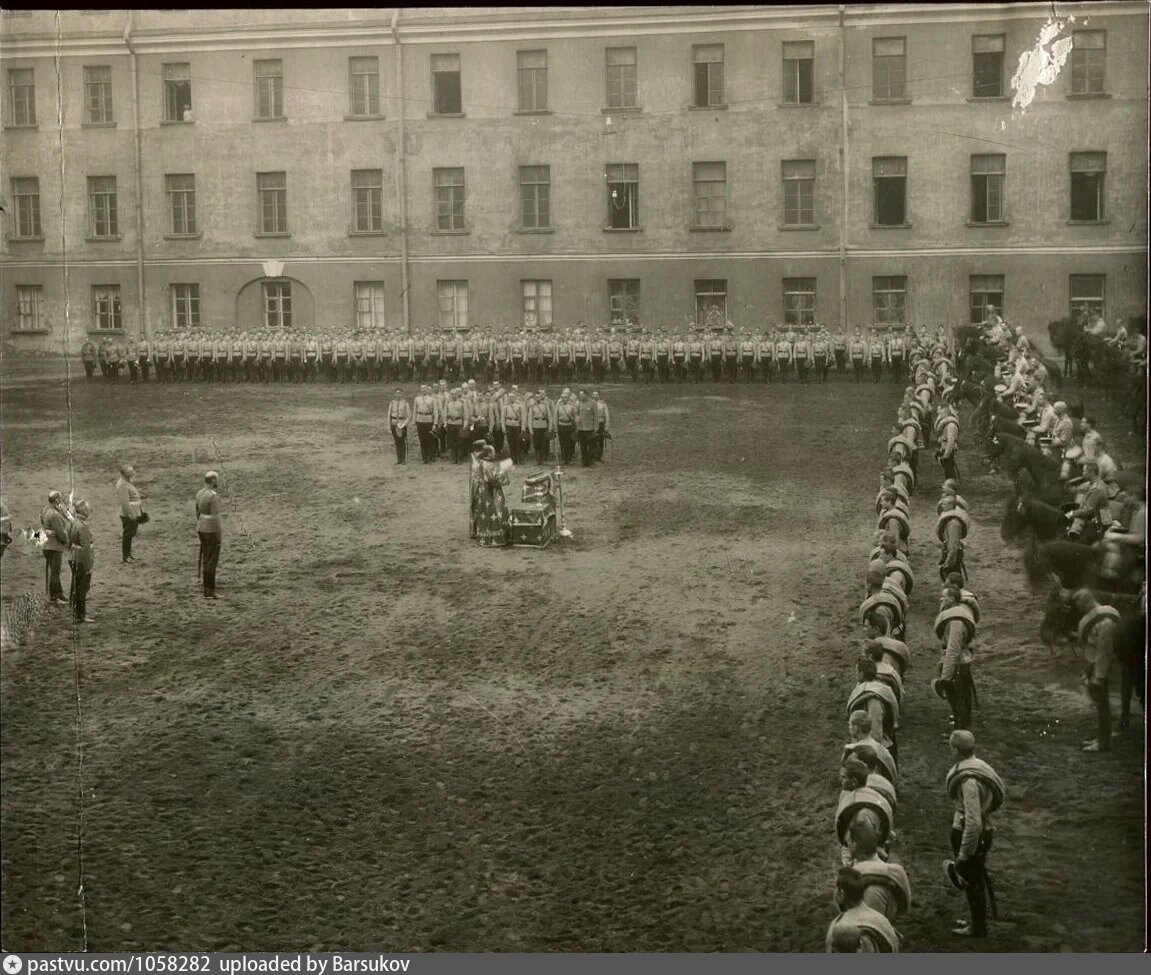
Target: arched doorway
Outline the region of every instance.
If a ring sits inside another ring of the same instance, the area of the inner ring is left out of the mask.
[[[294,277],[258,277],[244,285],[237,294],[236,305],[236,326],[240,329],[249,331],[269,327],[286,327],[297,330],[309,330],[315,327],[315,300],[307,286]]]

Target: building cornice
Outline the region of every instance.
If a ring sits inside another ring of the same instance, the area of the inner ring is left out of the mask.
[[[830,260],[839,256],[837,247],[804,251],[675,252],[631,253],[564,253],[554,254],[500,253],[413,255],[409,259],[412,264],[583,263],[587,262],[634,263],[680,261],[752,260],[765,261]],[[985,257],[1018,257],[1072,255],[1139,255],[1148,253],[1148,245],[1029,245],[994,247],[936,247],[893,249],[847,249],[850,257],[892,260],[974,256]],[[69,258],[66,263],[58,258],[20,260],[5,256],[5,267],[52,269],[65,267],[97,269],[135,266],[135,259]],[[247,266],[260,267],[264,258],[243,256],[144,259],[146,267]],[[328,265],[347,265],[398,264],[401,258],[396,254],[363,256],[331,256],[299,255],[280,258],[285,264]]]
[[[409,11],[400,17],[397,30],[403,43],[437,45],[504,41],[715,33],[766,30],[817,30],[837,27],[839,11],[834,4],[805,7],[776,6],[669,8],[560,8],[544,12],[525,8],[507,8],[488,13],[468,12],[446,17],[442,11]],[[134,30],[131,36],[139,54],[332,47],[390,46],[394,43],[389,16],[376,19],[334,23],[166,30],[159,27]],[[847,5],[845,25],[856,27],[1025,20],[1045,21],[1052,9],[1048,3],[989,5],[987,4]],[[6,57],[111,56],[127,52],[123,36],[113,32],[20,33],[18,23],[6,22],[0,49]],[[1059,15],[1083,17],[1148,16],[1147,4],[1133,0],[1111,2],[1060,4]]]

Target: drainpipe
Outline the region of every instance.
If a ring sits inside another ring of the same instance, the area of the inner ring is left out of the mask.
[[[842,177],[842,202],[838,248],[839,267],[840,322],[844,329],[848,327],[847,311],[848,307],[847,242],[849,211],[849,165],[848,142],[848,104],[845,74],[845,67],[847,36],[845,20],[846,6],[841,3],[838,7],[839,41],[838,62],[838,80],[840,92],[841,109],[840,158]]]
[[[398,104],[398,134],[396,152],[396,188],[400,206],[401,284],[402,313],[404,330],[411,335],[409,291],[408,227],[407,212],[405,112],[402,47],[398,29],[399,7],[393,11],[390,28],[395,44],[395,81]]]
[[[144,270],[144,220],[142,172],[142,139],[139,103],[140,102],[138,60],[131,39],[134,11],[129,8],[124,35],[124,40],[130,54],[133,89],[133,121],[135,152],[135,210],[137,231],[136,236],[136,262],[138,301],[138,337],[145,340],[151,339],[147,325],[145,281]]]

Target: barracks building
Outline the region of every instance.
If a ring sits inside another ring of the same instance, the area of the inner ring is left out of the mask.
[[[3,12],[0,46],[3,61],[2,330],[7,350],[77,350],[89,335],[148,335],[174,327],[404,328],[534,327],[632,321],[674,327],[720,315],[743,328],[774,322],[955,324],[981,318],[988,303],[1035,336],[1074,307],[1099,307],[1107,318],[1144,313],[1147,287],[1148,7],[1142,2],[1061,5],[1037,4],[463,8]],[[1012,78],[1043,65],[1047,76],[1018,88]]]

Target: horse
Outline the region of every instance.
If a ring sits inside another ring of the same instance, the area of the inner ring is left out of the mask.
[[[1119,730],[1126,730],[1130,724],[1130,708],[1132,692],[1137,696],[1141,708],[1146,714],[1146,646],[1144,638],[1146,624],[1141,595],[1093,590],[1098,603],[1112,606],[1120,612],[1120,620],[1113,643],[1113,649],[1119,665],[1120,681],[1120,707]],[[1057,590],[1050,596],[1040,628],[1040,638],[1045,645],[1052,646],[1060,642],[1069,642],[1076,637],[1079,615],[1068,590]]]
[[[1000,433],[1006,434],[1025,441],[1030,431],[1017,422],[1017,414],[1015,419],[1009,419],[995,414],[990,420],[989,435],[993,436]]]
[[[1075,347],[1078,336],[1082,334],[1080,327],[1067,318],[1049,322],[1047,330],[1052,345],[1064,358],[1063,372],[1068,379],[1074,376],[1075,356]]]
[[[1008,434],[993,434],[988,441],[988,454],[1012,480],[1018,487],[1020,472],[1026,471],[1037,488],[1042,489],[1052,481],[1057,479],[1061,469],[1061,463],[1054,458],[1044,455],[1040,449]]]
[[[999,533],[1004,542],[1011,543],[1020,541],[1024,537],[1033,536],[1043,542],[1064,538],[1068,524],[1065,514],[1060,508],[1051,505],[1038,498],[1018,494],[1008,502]],[[1080,540],[1082,544],[1089,544],[1097,538],[1098,533],[1095,524],[1086,525]]]
[[[1106,549],[1064,540],[1041,542],[1032,536],[1024,550],[1024,567],[1028,581],[1035,589],[1053,577],[1062,588],[1071,589],[1088,588],[1120,592],[1137,592],[1142,583],[1141,574],[1142,565],[1135,567],[1136,571],[1120,579],[1108,578],[1101,572]]]

